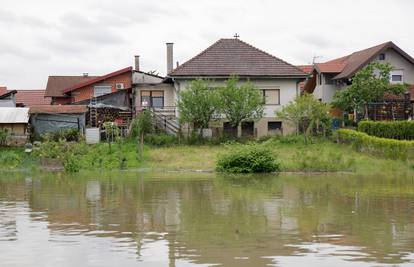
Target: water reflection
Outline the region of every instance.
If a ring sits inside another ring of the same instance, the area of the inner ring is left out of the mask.
[[[271,176],[257,176],[238,178],[215,176],[211,174],[140,174],[123,172],[114,174],[90,174],[79,176],[66,176],[62,174],[46,174],[29,177],[22,174],[1,174],[0,180],[0,260],[3,266],[31,266],[35,263],[40,266],[190,266],[194,265],[243,266],[348,266],[397,265],[401,266],[414,264],[414,179],[409,177],[390,178],[384,177],[358,177],[354,175],[318,176],[291,175]]]

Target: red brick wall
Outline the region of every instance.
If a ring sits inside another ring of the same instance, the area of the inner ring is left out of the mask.
[[[112,89],[112,93],[117,91],[116,87],[116,83],[123,83],[125,89],[131,88],[132,80],[132,74],[131,72],[127,72],[107,79],[99,82],[76,90],[71,93],[72,99],[72,103],[78,102],[84,100],[89,99],[94,96],[93,95],[93,90],[94,86],[99,85],[111,85]]]

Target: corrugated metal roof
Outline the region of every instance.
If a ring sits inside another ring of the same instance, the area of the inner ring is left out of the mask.
[[[29,119],[29,108],[24,108],[4,107],[0,107],[0,124],[11,123],[28,123]]]

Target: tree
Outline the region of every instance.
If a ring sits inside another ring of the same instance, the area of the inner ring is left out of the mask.
[[[233,127],[238,127],[243,120],[250,119],[256,120],[263,117],[264,109],[264,102],[263,97],[259,90],[252,84],[250,82],[244,83],[240,86],[237,86],[238,78],[234,76],[228,79],[225,86],[219,89],[220,101],[220,111],[226,118]]]
[[[103,125],[104,131],[105,129],[106,139],[108,143],[110,152],[112,152],[111,147],[111,143],[117,140],[120,134],[119,128],[118,127],[115,123],[111,122],[104,122]]]
[[[179,97],[177,102],[177,106],[180,114],[180,123],[193,123],[194,127],[198,127],[202,129],[209,127],[209,123],[217,113],[219,106],[218,107],[219,99],[218,93],[216,90],[209,88],[207,81],[200,79],[198,79],[191,82],[190,86],[185,90],[179,93]]]
[[[132,124],[132,136],[137,137],[139,141],[138,140],[139,144],[138,152],[141,159],[142,159],[144,140],[145,135],[152,132],[153,128],[151,114],[152,113],[148,110],[143,110],[134,120]]]
[[[283,107],[281,111],[276,112],[276,116],[280,118],[294,123],[297,129],[297,132],[303,132],[306,140],[309,135],[314,132],[318,133],[321,129],[324,135],[329,129],[331,125],[331,118],[329,114],[330,109],[329,105],[321,102],[314,98],[314,96],[310,94],[303,94],[305,95],[298,96],[292,101],[288,104]]]
[[[344,89],[339,91],[334,95],[333,106],[337,107],[345,111],[353,111],[354,115],[354,120],[356,120],[356,115],[358,110],[363,110],[365,118],[368,118],[368,104],[383,99],[386,93],[396,94],[398,95],[404,93],[407,87],[403,84],[390,85],[390,73],[393,68],[389,63],[383,64],[375,62],[369,64],[358,72],[355,75],[352,80],[352,84],[348,86]]]

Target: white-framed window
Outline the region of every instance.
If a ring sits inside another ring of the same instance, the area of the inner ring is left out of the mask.
[[[403,70],[394,70],[390,72],[390,82],[393,83],[403,83],[404,81],[404,77]]]
[[[265,105],[280,105],[280,89],[264,89],[262,90],[263,94],[263,97]]]
[[[109,85],[101,85],[99,86],[94,86],[94,97],[98,97],[103,95],[108,94],[112,92],[112,87]]]

